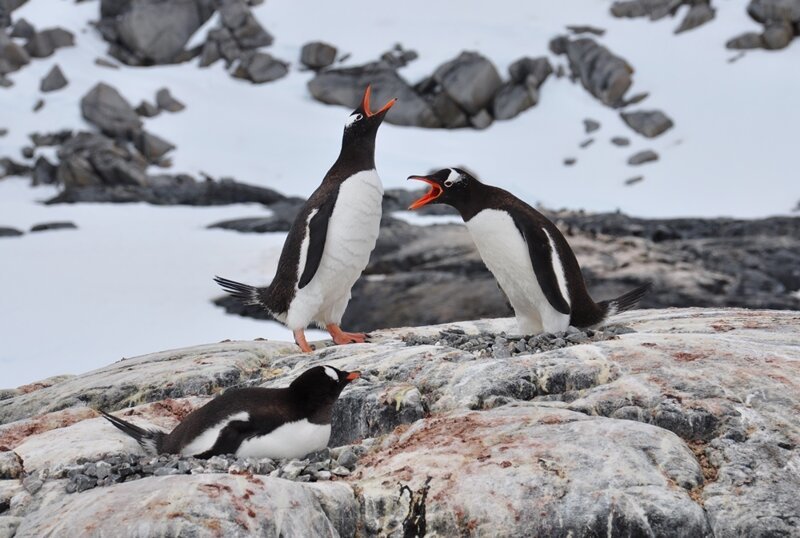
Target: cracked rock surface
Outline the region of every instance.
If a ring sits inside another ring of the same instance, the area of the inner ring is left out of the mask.
[[[237,536],[258,535],[403,536],[423,508],[428,535],[577,536],[790,536],[800,533],[800,329],[800,312],[733,309],[666,309],[633,311],[616,316],[605,329],[522,339],[510,318],[373,332],[370,343],[346,346],[320,342],[312,355],[299,355],[292,344],[265,341],[225,342],[131,358],[83,375],[49,380],[0,394],[0,525],[12,536],[70,535],[101,536],[127,531],[147,535]],[[188,458],[143,456],[138,446],[91,410],[100,406],[135,423],[169,430],[193,409],[229,386],[284,386],[306,368],[319,364],[362,370],[363,378],[348,387],[335,406],[331,449],[293,462],[252,461],[226,456],[202,462]]]

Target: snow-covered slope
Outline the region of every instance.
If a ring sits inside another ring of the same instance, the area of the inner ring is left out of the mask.
[[[461,163],[478,172],[486,181],[506,187],[532,203],[597,211],[621,210],[639,216],[760,216],[790,212],[800,198],[796,153],[800,114],[795,97],[800,94],[800,40],[781,52],[755,51],[730,64],[733,53],[723,48],[726,39],[757,26],[745,15],[746,0],[718,2],[716,20],[678,37],[672,33],[679,19],[658,21],[615,19],[608,14],[609,2],[599,0],[464,2],[409,0],[400,4],[271,0],[253,10],[261,22],[277,38],[269,53],[295,64],[286,78],[262,86],[228,77],[220,63],[202,70],[193,62],[175,66],[103,68],[94,63],[108,48],[89,23],[98,18],[99,1],[31,0],[13,14],[40,29],[58,25],[75,33],[77,43],[8,76],[15,86],[0,90],[0,127],[10,130],[0,141],[0,156],[18,156],[30,133],[88,127],[80,116],[78,101],[99,80],[115,86],[134,105],[166,86],[188,107],[184,111],[145,120],[146,129],[176,144],[173,171],[227,177],[271,187],[287,194],[308,195],[337,156],[346,109],[313,102],[305,87],[312,74],[295,68],[302,44],[324,39],[352,55],[346,65],[356,65],[374,59],[398,42],[419,52],[421,57],[400,72],[413,83],[464,49],[481,51],[503,71],[517,57],[549,54],[546,43],[568,24],[591,24],[608,30],[600,41],[636,67],[633,92],[651,92],[641,108],[661,108],[673,118],[677,126],[653,141],[628,130],[615,111],[605,107],[567,78],[551,78],[543,85],[540,104],[510,121],[496,123],[484,131],[427,130],[384,125],[378,138],[377,163],[386,187],[405,186],[407,175]],[[276,325],[227,316],[207,302],[219,293],[209,278],[215,273],[260,284],[269,282],[284,234],[241,235],[203,228],[222,218],[259,215],[261,208],[236,206],[210,209],[106,206],[43,207],[35,203],[53,191],[27,188],[20,178],[0,181],[0,224],[25,229],[35,222],[72,219],[81,229],[0,240],[0,279],[5,287],[0,296],[0,386],[10,386],[57,373],[77,372],[149,350],[223,339],[279,335],[286,340],[290,334]],[[38,82],[56,62],[70,82],[63,90],[41,95]],[[656,149],[662,160],[636,168],[626,165],[627,157],[641,149]],[[602,122],[594,144],[582,150],[584,117]],[[614,147],[608,139],[620,135],[633,139],[628,148]],[[636,186],[624,186],[625,178],[645,175]],[[43,96],[46,106],[36,114],[30,109]],[[564,157],[578,158],[573,168],[562,165]]]

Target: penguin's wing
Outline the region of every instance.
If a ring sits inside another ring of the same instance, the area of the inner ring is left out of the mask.
[[[333,212],[337,197],[331,195],[318,209],[310,219],[308,225],[309,240],[305,264],[298,286],[301,290],[311,281],[319,267],[323,254],[325,246],[329,220]]]
[[[563,314],[569,315],[571,310],[569,304],[561,291],[556,273],[553,256],[558,256],[558,252],[551,248],[550,238],[545,230],[539,223],[531,221],[526,215],[511,211],[512,218],[516,226],[521,233],[527,245],[534,272],[540,286],[547,300],[554,309]]]

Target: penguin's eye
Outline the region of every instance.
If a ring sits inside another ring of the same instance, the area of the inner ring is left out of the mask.
[[[363,115],[360,113],[355,113],[350,116],[347,121],[345,127],[349,127],[354,123],[363,119]]]
[[[444,184],[447,187],[451,187],[454,183],[455,182],[449,179],[445,181]]]

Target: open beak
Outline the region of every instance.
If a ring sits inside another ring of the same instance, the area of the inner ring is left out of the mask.
[[[371,112],[370,103],[371,89],[371,85],[368,85],[365,91],[362,102],[362,108],[364,111],[367,118],[375,116],[384,114],[394,105],[397,100],[396,98],[392,99],[385,104],[380,110],[374,113]]]
[[[358,371],[352,371],[354,372],[349,372],[345,378],[348,382],[350,382],[361,377],[361,373]]]
[[[411,179],[426,182],[431,186],[430,190],[423,196],[412,203],[408,209],[412,210],[417,209],[430,203],[439,197],[443,192],[443,190],[437,182],[424,176],[411,176],[407,179]]]

